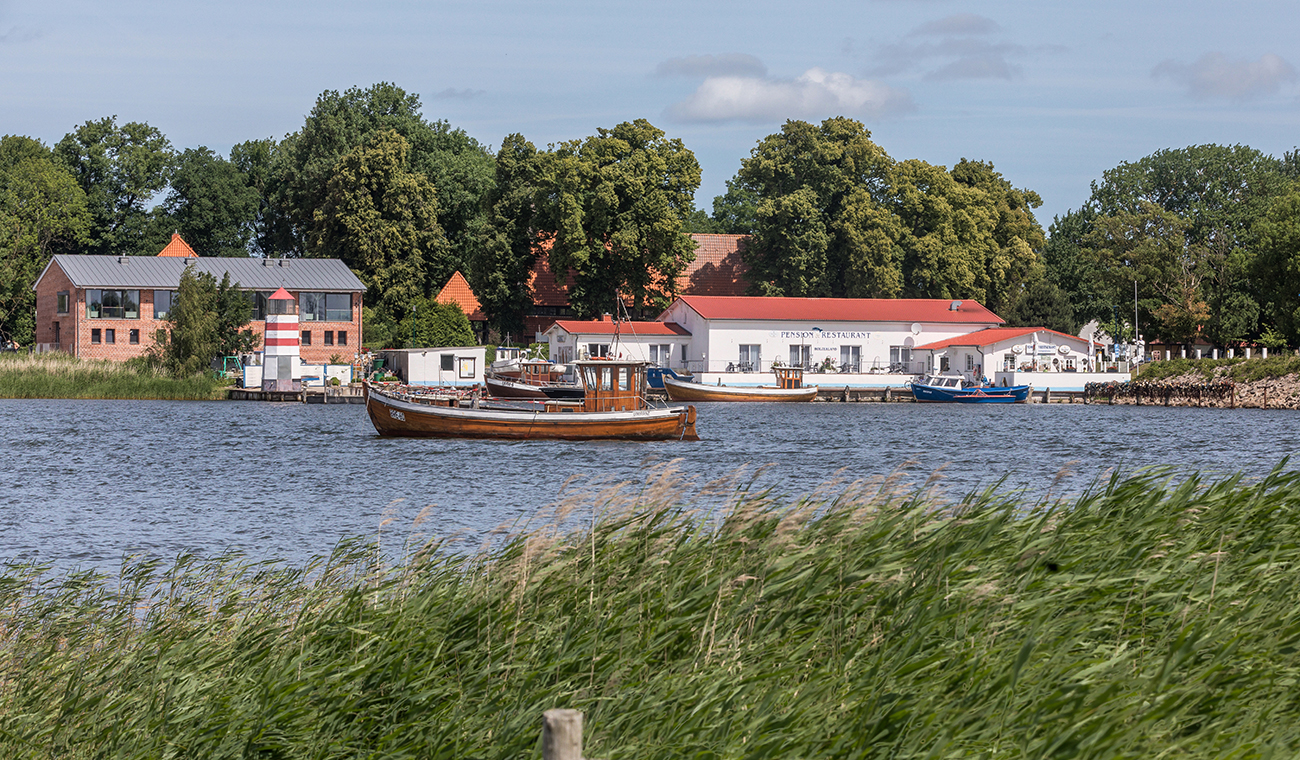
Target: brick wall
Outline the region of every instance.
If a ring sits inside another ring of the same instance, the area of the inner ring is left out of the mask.
[[[59,343],[61,350],[82,358],[123,361],[142,355],[153,346],[155,331],[171,327],[166,321],[154,319],[154,290],[139,289],[139,319],[91,319],[86,317],[85,291],[74,287],[58,265],[54,263],[37,284],[36,339],[37,344]],[[300,329],[311,333],[311,345],[300,347],[300,356],[306,363],[326,363],[334,354],[342,357],[347,364],[361,348],[362,307],[360,294],[352,294],[352,320],[345,322],[303,322]],[[57,314],[57,295],[61,290],[69,293],[69,313]],[[256,350],[260,350],[265,323],[255,319],[246,327],[257,335],[258,343]],[[139,330],[139,343],[131,344],[130,339],[131,330]],[[99,330],[100,343],[92,343],[92,330]],[[114,343],[107,343],[107,330],[114,330]],[[345,333],[346,345],[339,345],[339,332]],[[325,332],[330,332],[332,345],[325,345]],[[57,341],[54,325],[57,321],[59,325]]]

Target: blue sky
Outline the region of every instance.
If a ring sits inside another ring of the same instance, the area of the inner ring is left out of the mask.
[[[961,2],[957,0],[858,0],[854,2],[664,2],[482,0],[467,2],[229,0],[211,4],[124,0],[115,3],[0,0],[0,133],[30,135],[51,145],[79,123],[109,115],[155,125],[179,148],[207,146],[223,154],[242,140],[282,136],[298,129],[320,92],[389,81],[421,96],[426,118],[447,120],[494,149],[507,133],[519,132],[538,145],[583,137],[626,120],[645,117],[696,152],[704,172],[697,203],[707,211],[759,139],[792,118],[816,122],[833,114],[859,118],[889,155],[951,166],[962,157],[990,161],[1013,185],[1035,190],[1044,198],[1040,223],[1081,205],[1104,170],[1162,149],[1206,143],[1246,144],[1277,157],[1300,144],[1299,8],[1292,2]]]

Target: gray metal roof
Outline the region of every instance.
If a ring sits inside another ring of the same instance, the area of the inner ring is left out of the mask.
[[[283,287],[291,291],[328,291],[333,292],[364,291],[366,287],[340,259],[273,259],[202,257],[189,259],[180,257],[138,256],[56,255],[50,264],[57,264],[77,288],[176,289],[187,263],[192,264],[196,272],[207,272],[220,280],[226,273],[244,289],[271,290]]]

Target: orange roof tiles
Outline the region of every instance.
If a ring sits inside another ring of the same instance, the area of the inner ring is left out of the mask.
[[[735,319],[898,322],[962,324],[1000,324],[1004,320],[974,300],[940,299],[873,299],[703,296],[684,295],[678,298],[706,319]],[[950,308],[953,303],[961,303],[956,310]]]
[[[165,257],[178,257],[197,258],[198,256],[194,251],[181,237],[178,233],[174,232],[170,241],[157,255]]]
[[[746,278],[748,267],[741,258],[748,236],[725,234],[691,234],[697,245],[695,259],[678,279],[678,292],[689,295],[714,296],[741,296],[745,294],[749,284]]]
[[[456,271],[435,299],[438,303],[455,303],[464,311],[470,321],[486,321],[487,318],[469,284],[462,274]]]

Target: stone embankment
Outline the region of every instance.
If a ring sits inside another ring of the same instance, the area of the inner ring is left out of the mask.
[[[1300,375],[1292,374],[1249,381],[1234,381],[1219,372],[1212,380],[1197,373],[1151,381],[1136,380],[1125,383],[1091,383],[1085,390],[1085,403],[1102,403],[1194,407],[1300,409]]]

